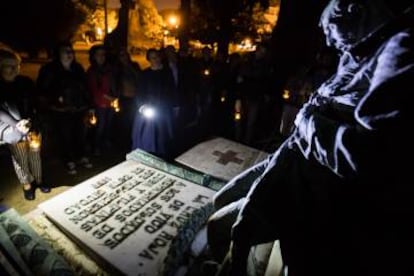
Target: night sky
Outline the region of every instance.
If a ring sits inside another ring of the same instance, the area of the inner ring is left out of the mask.
[[[174,9],[178,8],[180,4],[180,0],[153,0],[158,10],[169,9]],[[112,8],[119,8],[120,5],[119,0],[108,0],[108,6]]]
[[[180,4],[180,0],[154,0],[155,5],[156,5],[158,10],[169,9],[174,9],[178,8]]]

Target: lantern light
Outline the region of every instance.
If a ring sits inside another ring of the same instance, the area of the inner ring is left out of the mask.
[[[41,146],[41,133],[39,133],[32,131],[33,132],[29,132],[27,136],[29,143],[29,148],[33,151],[39,151]]]
[[[95,114],[95,112],[90,112],[89,117],[89,123],[92,127],[93,126],[97,124],[97,118]]]
[[[234,117],[235,120],[237,121],[241,120],[241,113],[239,112],[235,112]]]
[[[116,98],[112,101],[111,100],[110,106],[113,108],[115,112],[119,112],[120,110],[119,100],[120,99]]]
[[[282,94],[283,99],[288,100],[290,97],[290,91],[288,90],[284,90],[283,95]]]

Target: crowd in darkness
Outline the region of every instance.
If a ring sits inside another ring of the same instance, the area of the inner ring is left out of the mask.
[[[143,69],[132,60],[127,50],[107,48],[104,44],[92,46],[89,52],[89,66],[86,70],[76,60],[72,43],[64,42],[56,47],[52,60],[42,66],[35,81],[19,74],[20,56],[10,49],[3,49],[0,56],[1,76],[0,100],[2,116],[2,143],[9,144],[17,175],[24,188],[25,199],[34,199],[34,187],[41,186],[46,193],[51,189],[42,180],[41,152],[30,150],[29,133],[41,133],[44,147],[53,144],[57,151],[52,153],[64,163],[68,174],[75,175],[78,167],[92,168],[89,156],[99,156],[111,150],[127,152],[139,148],[167,160],[171,159],[198,142],[213,136],[221,136],[255,147],[262,147],[268,140],[277,137],[283,98],[275,91],[274,81],[275,77],[270,58],[268,44],[259,44],[254,52],[242,54],[234,53],[226,58],[215,54],[210,47],[205,47],[195,56],[186,49],[176,50],[172,45],[161,49],[149,49],[146,54],[150,67]],[[302,84],[291,89],[292,99],[296,92],[301,93],[300,101],[294,100],[296,106],[300,106],[308,95],[300,92]],[[146,115],[149,109],[154,113],[151,119]],[[14,145],[21,150],[13,150]]]
[[[40,130],[47,140],[56,140],[61,156],[69,174],[77,174],[77,166],[92,167],[88,156],[105,154],[114,144],[123,145],[126,152],[141,149],[170,161],[185,148],[212,136],[223,136],[255,147],[278,134],[284,135],[283,143],[265,160],[253,166],[231,180],[213,198],[215,211],[207,223],[208,248],[218,274],[239,276],[246,275],[247,262],[251,247],[276,240],[280,241],[282,257],[289,275],[414,275],[412,255],[414,229],[410,220],[414,214],[414,188],[409,184],[412,176],[408,160],[412,157],[410,129],[412,118],[412,82],[414,74],[413,7],[411,1],[367,0],[330,0],[323,11],[319,21],[328,45],[334,47],[339,56],[335,70],[330,69],[335,59],[330,59],[330,52],[321,52],[314,66],[300,68],[288,81],[282,94],[277,94],[277,74],[266,44],[259,44],[255,51],[245,55],[233,54],[226,58],[216,54],[208,47],[202,49],[200,57],[195,57],[183,48],[177,52],[171,45],[162,50],[150,49],[145,53],[150,66],[144,70],[130,58],[126,50],[115,51],[102,45],[93,46],[90,51],[90,67],[85,71],[76,61],[71,43],[63,43],[58,46],[53,60],[41,68],[36,84],[25,77],[18,75],[20,59],[13,51],[0,50],[0,142],[8,144],[18,178],[22,182],[25,199],[34,199],[34,187],[39,186],[47,193],[50,189],[42,182],[40,152],[31,150],[29,131]]]

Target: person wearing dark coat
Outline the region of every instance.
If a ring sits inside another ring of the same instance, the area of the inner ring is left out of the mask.
[[[401,11],[393,8],[396,3],[368,0],[331,0],[321,16],[321,24],[327,39],[327,44],[335,46],[342,54],[336,73],[319,87],[316,92],[297,114],[294,131],[270,158],[232,180],[215,198],[215,206],[220,209],[210,220],[209,237],[213,237],[219,225],[228,224],[225,216],[238,217],[232,227],[229,259],[231,264],[228,275],[246,275],[246,258],[252,245],[280,239],[282,256],[289,275],[414,275],[414,266],[411,259],[414,243],[412,223],[408,219],[414,215],[414,189],[410,182],[411,174],[407,160],[412,156],[409,128],[412,116],[410,84],[414,76],[414,38],[413,33],[414,11],[412,6]],[[226,205],[238,199],[244,201],[232,210]]]
[[[29,138],[34,137],[28,132],[34,129],[34,124],[36,117],[36,108],[34,102],[34,97],[35,89],[34,82],[29,78],[25,76],[19,75],[20,57],[10,50],[0,49],[0,144],[7,144],[10,151],[15,171],[19,181],[22,184],[25,200],[33,200],[35,197],[35,190],[38,185],[42,192],[50,192],[50,187],[43,182],[42,173],[42,167],[40,151],[40,146],[36,140],[36,148]]]
[[[41,67],[37,81],[37,84],[41,100],[52,122],[53,129],[59,142],[58,143],[62,158],[66,165],[68,174],[77,174],[76,162],[86,168],[91,168],[92,165],[86,155],[86,129],[85,120],[88,110],[91,106],[91,100],[87,88],[85,71],[81,65],[75,59],[75,54],[71,44],[64,42],[56,47],[55,59]]]
[[[163,158],[167,159],[171,159],[171,142],[174,137],[174,123],[173,112],[175,91],[174,80],[171,71],[163,66],[159,51],[150,48],[147,53],[147,59],[150,63],[150,67],[143,71],[139,93],[137,97],[137,110],[134,121],[132,135],[132,149],[138,148]]]
[[[131,148],[132,142],[131,136],[134,117],[137,108],[136,105],[136,99],[139,93],[138,89],[141,81],[142,70],[139,64],[131,59],[130,55],[125,48],[118,52],[117,61],[115,64],[114,77],[116,89],[119,94],[120,114],[115,118],[116,122],[114,125],[117,133],[116,140],[121,146],[121,149],[129,152]]]

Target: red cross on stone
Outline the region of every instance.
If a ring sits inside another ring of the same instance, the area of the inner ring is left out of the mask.
[[[229,150],[224,153],[225,152],[215,151],[214,150],[213,155],[217,156],[220,158],[215,162],[222,164],[222,165],[226,165],[231,162],[239,164],[240,164],[244,161],[241,159],[236,157],[237,154],[238,153],[231,150]]]

